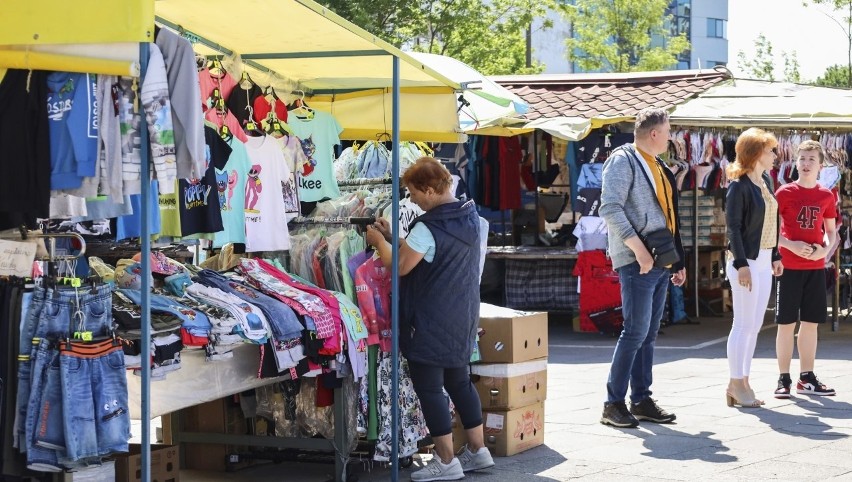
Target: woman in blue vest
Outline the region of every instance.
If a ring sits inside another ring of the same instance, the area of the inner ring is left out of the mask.
[[[411,481],[456,480],[464,478],[464,472],[492,467],[494,463],[488,449],[484,447],[480,398],[470,380],[469,366],[479,318],[479,257],[479,219],[474,203],[458,201],[451,190],[452,178],[448,170],[435,158],[423,157],[405,172],[402,181],[411,194],[411,200],[426,212],[411,223],[408,236],[399,242],[400,312],[399,340],[401,352],[408,361],[413,386],[420,400],[426,423],[435,446],[435,457],[426,467],[412,474]],[[392,249],[389,241],[391,234],[388,221],[381,219],[367,231],[367,242],[375,247],[386,267],[391,267]],[[452,450],[451,417],[443,389],[450,395],[466,431],[468,445],[455,457]]]

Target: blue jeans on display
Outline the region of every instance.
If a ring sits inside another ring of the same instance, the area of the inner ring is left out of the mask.
[[[622,308],[624,327],[615,347],[607,385],[607,402],[623,402],[626,396],[629,382],[631,390],[630,400],[636,403],[651,396],[653,357],[656,337],[665,308],[666,293],[670,279],[670,270],[663,268],[654,268],[648,273],[640,276],[638,261],[617,269],[621,286]]]
[[[50,343],[43,338],[33,352],[32,375],[31,384],[32,388],[30,392],[28,406],[33,408],[26,410],[25,419],[25,440],[27,467],[32,470],[41,471],[62,471],[62,466],[58,463],[57,451],[38,446],[35,442],[35,434],[37,423],[38,410],[41,406],[43,389],[46,384],[46,379],[48,367],[51,356]]]
[[[44,289],[37,289],[31,293],[25,293],[22,302],[22,323],[20,329],[20,336],[18,366],[18,388],[16,402],[16,414],[14,423],[13,444],[21,453],[26,452],[24,422],[25,422],[32,378],[32,354],[38,346],[33,344],[33,338],[44,299]]]
[[[69,350],[62,346],[60,360],[64,417],[58,422],[64,426],[66,457],[72,461],[81,461],[116,452],[126,452],[131,436],[127,384],[123,349],[119,346],[114,346],[108,341],[95,346],[73,347]]]

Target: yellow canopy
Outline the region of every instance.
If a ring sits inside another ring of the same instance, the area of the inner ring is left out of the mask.
[[[161,26],[177,30],[194,44],[196,51],[202,54],[239,54],[257,83],[263,84],[269,71],[308,91],[308,102],[311,107],[332,113],[344,128],[343,138],[371,139],[391,131],[392,58],[400,58],[400,84],[403,90],[400,103],[402,140],[419,140],[459,142],[464,140],[456,113],[456,93],[460,85],[384,41],[347,21],[312,0],[160,0],[80,0],[71,8],[58,0],[41,0],[33,2],[16,2],[5,9],[0,24],[0,67],[27,68],[133,75],[138,71],[138,48],[115,61],[114,42],[152,41],[154,18]],[[64,46],[71,51],[55,52],[58,44],[98,43],[105,45],[89,45],[87,53],[79,53],[78,45]]]

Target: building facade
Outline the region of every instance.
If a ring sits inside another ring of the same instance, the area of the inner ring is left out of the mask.
[[[680,70],[706,68],[727,64],[728,58],[727,24],[728,20],[728,0],[672,0],[666,13],[672,17],[669,28],[674,35],[684,33],[691,43],[691,50],[682,55],[676,68]],[[544,74],[583,72],[573,63],[568,60],[564,39],[574,34],[570,25],[558,12],[550,11],[547,18],[553,22],[553,28],[542,30],[543,18],[533,22],[531,43],[533,59],[545,65]]]

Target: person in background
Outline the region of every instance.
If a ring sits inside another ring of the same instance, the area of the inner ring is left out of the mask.
[[[775,398],[790,399],[792,382],[790,368],[793,352],[796,323],[800,322],[796,341],[800,362],[800,373],[795,391],[799,394],[834,396],[836,391],[819,381],[814,372],[819,324],[825,323],[827,319],[826,282],[824,269],[826,256],[835,242],[837,232],[835,228],[836,214],[835,198],[831,191],[820,186],[817,181],[825,156],[822,146],[817,141],[807,140],[798,145],[796,164],[798,179],[779,188],[776,193],[781,224],[779,242],[784,270],[778,281],[776,308],[776,354],[780,374],[775,394]]]
[[[676,285],[681,286],[685,280],[684,255],[680,239],[674,177],[657,156],[667,151],[670,132],[668,113],[660,108],[645,108],[637,114],[635,124],[635,142],[613,151],[603,168],[600,214],[608,224],[609,252],[614,270],[618,272],[622,299],[623,329],[615,347],[607,384],[607,398],[600,421],[604,424],[627,428],[637,427],[640,420],[658,423],[672,423],[677,416],[660,408],[651,396],[652,372],[655,340],[665,308],[666,294],[670,280]],[[654,267],[654,259],[642,240],[648,233],[667,229],[673,234],[679,262],[669,267]],[[625,402],[629,381],[631,405],[629,411]]]
[[[726,392],[727,406],[758,407],[764,404],[763,400],[758,400],[749,382],[750,370],[758,335],[764,320],[773,282],[773,276],[780,276],[784,272],[778,247],[778,205],[774,196],[768,171],[772,168],[776,157],[777,140],[772,134],[757,128],[750,128],[740,135],[736,143],[736,161],[728,165],[726,172],[730,182],[726,197],[726,221],[729,253],[726,270],[731,286],[733,306],[733,324],[728,338],[727,349],[730,379]]]
[[[434,158],[423,157],[405,171],[402,181],[410,192],[412,201],[426,212],[413,221],[408,236],[399,243],[400,306],[399,340],[401,352],[408,361],[413,388],[420,400],[425,420],[435,446],[436,455],[430,463],[410,476],[412,481],[456,480],[464,478],[464,472],[487,468],[494,465],[490,452],[484,445],[481,404],[478,394],[470,379],[469,365],[479,321],[480,247],[481,226],[474,202],[457,200],[451,190],[452,178],[448,170]],[[367,242],[375,247],[385,266],[390,268],[392,260],[391,231],[388,222],[381,219],[367,230]],[[468,443],[455,458],[452,449],[451,415],[443,389],[449,394],[465,429]]]

